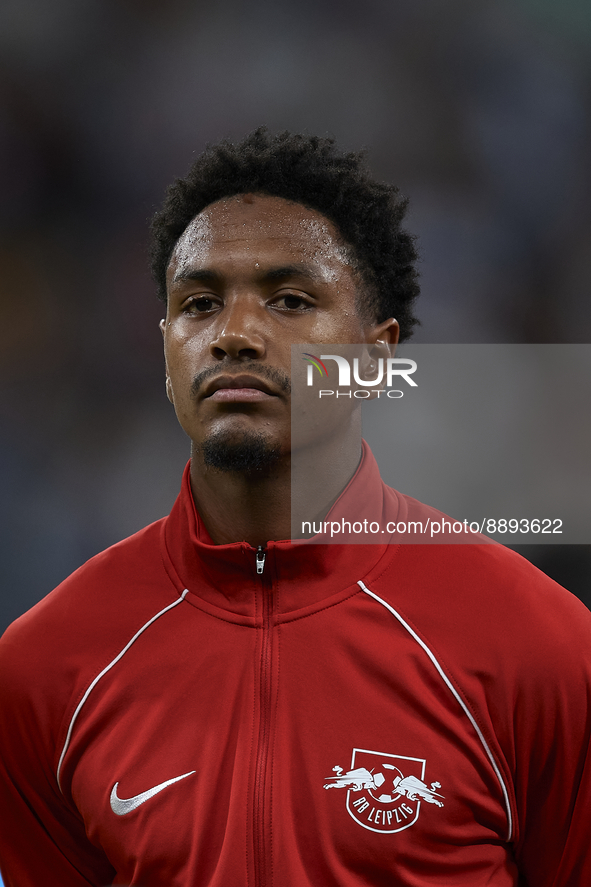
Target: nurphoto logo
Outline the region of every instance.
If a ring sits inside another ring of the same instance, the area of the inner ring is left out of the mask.
[[[337,391],[329,389],[320,389],[318,394],[319,398],[332,396],[341,397],[371,398],[372,393],[378,397],[385,391],[387,397],[396,399],[405,395],[402,390],[392,388],[395,378],[400,378],[411,387],[419,387],[411,376],[417,369],[417,362],[408,358],[379,358],[377,362],[376,376],[372,379],[360,379],[359,358],[355,357],[352,362],[353,381],[361,387],[353,391]],[[307,373],[307,386],[311,388],[314,384],[314,369],[316,369],[323,380],[329,376],[329,371],[324,361],[333,361],[337,364],[338,374],[338,380],[337,384],[339,388],[351,388],[351,364],[349,360],[341,355],[331,354],[323,354],[319,357],[309,353],[304,353],[302,359],[308,362]],[[370,392],[372,388],[377,390]]]

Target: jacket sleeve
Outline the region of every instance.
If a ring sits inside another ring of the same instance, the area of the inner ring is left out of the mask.
[[[579,601],[561,592],[560,606],[554,606],[552,600],[539,602],[544,614],[542,632],[532,631],[529,659],[521,670],[522,680],[513,693],[514,731],[514,784],[518,816],[519,833],[515,848],[518,867],[528,887],[574,887],[591,884],[591,756],[589,750],[591,735],[591,614]]]
[[[34,673],[35,650],[30,646],[36,641],[20,630],[17,623],[8,630],[0,641],[0,868],[6,887],[102,887],[113,882],[116,873],[101,850],[89,843],[81,817],[62,797],[55,778],[56,737],[63,719],[65,688],[51,686],[44,674]]]

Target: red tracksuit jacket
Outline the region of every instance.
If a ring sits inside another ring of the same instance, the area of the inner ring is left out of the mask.
[[[498,545],[297,545],[269,542],[263,572],[257,574],[255,550],[245,543],[213,546],[196,513],[187,472],[171,515],[92,559],[6,631],[0,646],[0,860],[7,887],[103,887],[108,884],[166,887],[358,887],[365,885],[477,887],[584,887],[591,884],[591,766],[589,759],[591,660],[591,614],[574,598],[520,557]],[[355,490],[379,503],[383,519],[404,520],[434,512],[382,485],[373,457],[368,451],[339,508]]]

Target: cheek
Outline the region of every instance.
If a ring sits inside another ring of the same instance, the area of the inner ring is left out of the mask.
[[[179,349],[173,349],[166,354],[168,376],[174,396],[174,402],[177,407],[184,402],[190,399],[190,391],[192,382],[195,375],[195,370],[188,351],[184,351]]]
[[[195,372],[207,354],[209,341],[207,335],[198,336],[185,333],[178,329],[170,332],[165,339],[165,354],[168,367],[170,372],[184,373],[188,371]]]

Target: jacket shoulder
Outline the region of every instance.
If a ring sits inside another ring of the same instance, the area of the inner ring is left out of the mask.
[[[469,670],[483,668],[497,674],[504,671],[517,671],[523,680],[537,676],[541,681],[551,671],[578,671],[585,660],[587,670],[591,672],[591,613],[581,601],[517,553],[491,540],[482,544],[405,544],[397,546],[365,580],[365,584],[398,612],[415,631],[452,663],[464,663]],[[441,514],[410,500],[408,515]]]

